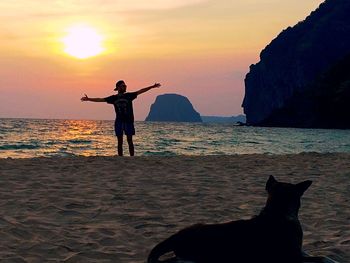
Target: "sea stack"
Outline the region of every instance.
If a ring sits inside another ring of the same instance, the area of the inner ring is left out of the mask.
[[[155,102],[151,106],[150,111],[145,121],[171,122],[202,122],[200,115],[193,107],[190,101],[184,96],[176,94],[165,94],[157,96]]]
[[[261,126],[300,127],[315,128],[350,128],[350,102],[350,43],[350,0],[327,0],[315,11],[303,21],[292,27],[287,28],[260,53],[260,62],[251,66],[245,80],[245,97],[242,105],[247,118],[247,124]]]

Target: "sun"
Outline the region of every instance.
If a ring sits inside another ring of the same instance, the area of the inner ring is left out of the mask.
[[[64,44],[64,52],[70,55],[79,59],[84,59],[95,56],[101,54],[104,50],[102,43],[103,39],[101,35],[99,35],[95,29],[89,26],[83,25],[76,25],[78,26],[73,26],[68,29],[68,34],[61,40]]]

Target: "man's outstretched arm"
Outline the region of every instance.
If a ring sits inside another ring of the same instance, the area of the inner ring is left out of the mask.
[[[98,102],[105,102],[107,101],[103,98],[90,98],[85,94],[84,94],[85,96],[81,98],[82,103],[83,102],[85,101]]]
[[[141,89],[136,92],[137,94],[138,95],[139,95],[148,91],[151,89],[156,88],[158,88],[162,85],[159,83],[155,83],[154,85]]]

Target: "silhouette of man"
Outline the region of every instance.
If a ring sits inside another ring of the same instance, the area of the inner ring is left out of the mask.
[[[85,94],[85,96],[81,98],[81,101],[102,102],[106,102],[109,104],[113,104],[115,109],[116,114],[115,127],[115,133],[117,137],[118,141],[118,155],[123,157],[123,132],[126,135],[129,149],[130,156],[134,156],[134,152],[133,135],[135,135],[134,121],[133,106],[132,101],[137,98],[137,96],[150,90],[154,88],[158,88],[161,86],[159,83],[155,83],[154,85],[141,89],[135,92],[126,92],[127,86],[123,80],[119,80],[116,84],[115,91],[118,91],[118,94],[114,95],[104,98],[90,98]]]

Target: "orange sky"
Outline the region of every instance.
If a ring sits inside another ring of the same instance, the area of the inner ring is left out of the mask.
[[[85,93],[92,97],[103,97],[113,94],[115,80],[124,79],[127,83],[130,92],[157,82],[163,83],[163,87],[140,96],[134,103],[136,120],[144,120],[157,95],[165,93],[177,93],[187,96],[202,115],[234,115],[242,113],[241,104],[244,94],[244,77],[248,70],[250,64],[257,62],[260,51],[283,29],[302,20],[323,1],[319,0],[176,0],[121,1],[107,0],[57,0],[53,1],[39,0],[21,0],[17,1],[3,0],[0,4],[0,95],[0,117],[64,118],[89,119],[114,119],[114,111],[110,105],[97,103],[82,103],[78,100]],[[95,30],[103,39],[102,44],[105,50],[99,55],[85,59],[79,59],[65,53],[63,39],[73,25],[84,25]]]

